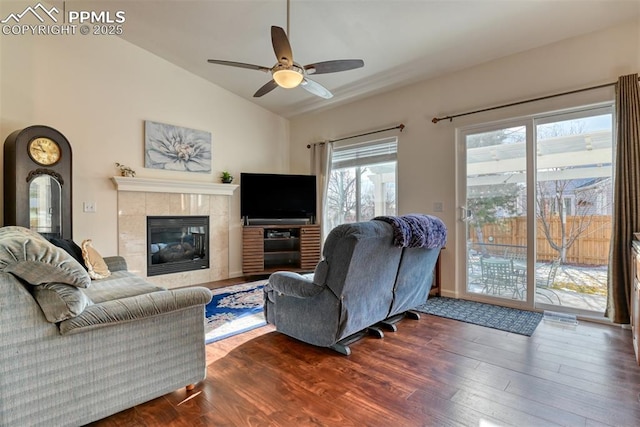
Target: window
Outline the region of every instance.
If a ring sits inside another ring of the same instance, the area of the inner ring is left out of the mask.
[[[397,151],[397,137],[367,143],[335,148],[333,154],[328,189],[325,222],[325,230],[330,230],[339,224],[368,220],[381,215],[395,215],[397,211],[396,189]]]

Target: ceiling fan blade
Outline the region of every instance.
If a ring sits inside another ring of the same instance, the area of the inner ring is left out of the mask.
[[[260,88],[253,96],[254,97],[260,97],[270,92],[278,86],[276,82],[273,80],[271,80]]]
[[[273,26],[271,28],[271,35],[273,48],[278,61],[281,63],[286,62],[289,66],[293,64],[293,56],[291,47],[287,36],[284,30],[281,27]]]
[[[333,97],[333,95],[330,91],[320,84],[314,81],[307,78],[304,78],[300,86],[309,92],[317,96],[321,97],[325,99],[329,99]]]
[[[313,64],[306,65],[304,68],[311,74],[322,74],[331,73],[350,70],[360,68],[364,66],[364,61],[359,59],[351,59],[347,60],[338,60],[326,61]]]
[[[259,71],[270,72],[271,69],[269,68],[257,65],[237,62],[221,60],[208,59],[207,62],[215,64],[230,66],[249,69],[257,70]]]

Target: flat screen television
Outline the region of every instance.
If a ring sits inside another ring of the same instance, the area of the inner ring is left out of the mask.
[[[316,176],[310,175],[273,174],[255,173],[241,173],[240,187],[241,199],[241,215],[246,225],[252,220],[271,220],[275,221],[288,220],[308,220],[313,223],[316,215]]]

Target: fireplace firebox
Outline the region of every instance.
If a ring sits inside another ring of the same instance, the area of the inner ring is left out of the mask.
[[[209,216],[147,216],[147,276],[151,276],[209,268]]]

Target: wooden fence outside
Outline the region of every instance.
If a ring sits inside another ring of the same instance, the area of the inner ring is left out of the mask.
[[[589,225],[567,251],[566,263],[593,266],[608,265],[611,230],[611,216],[592,216]],[[482,227],[484,243],[519,246],[526,246],[526,217],[515,217],[513,218],[506,218],[494,224],[487,224]],[[536,235],[537,245],[537,260],[542,261],[550,261],[559,257],[559,253],[551,247],[542,229],[541,221],[537,220],[538,227]],[[556,216],[550,219],[550,228],[553,241],[560,242],[561,230],[560,217]],[[577,228],[580,217],[569,215],[566,219],[566,230]],[[469,236],[472,243],[478,243],[477,234],[474,227],[470,225]]]

